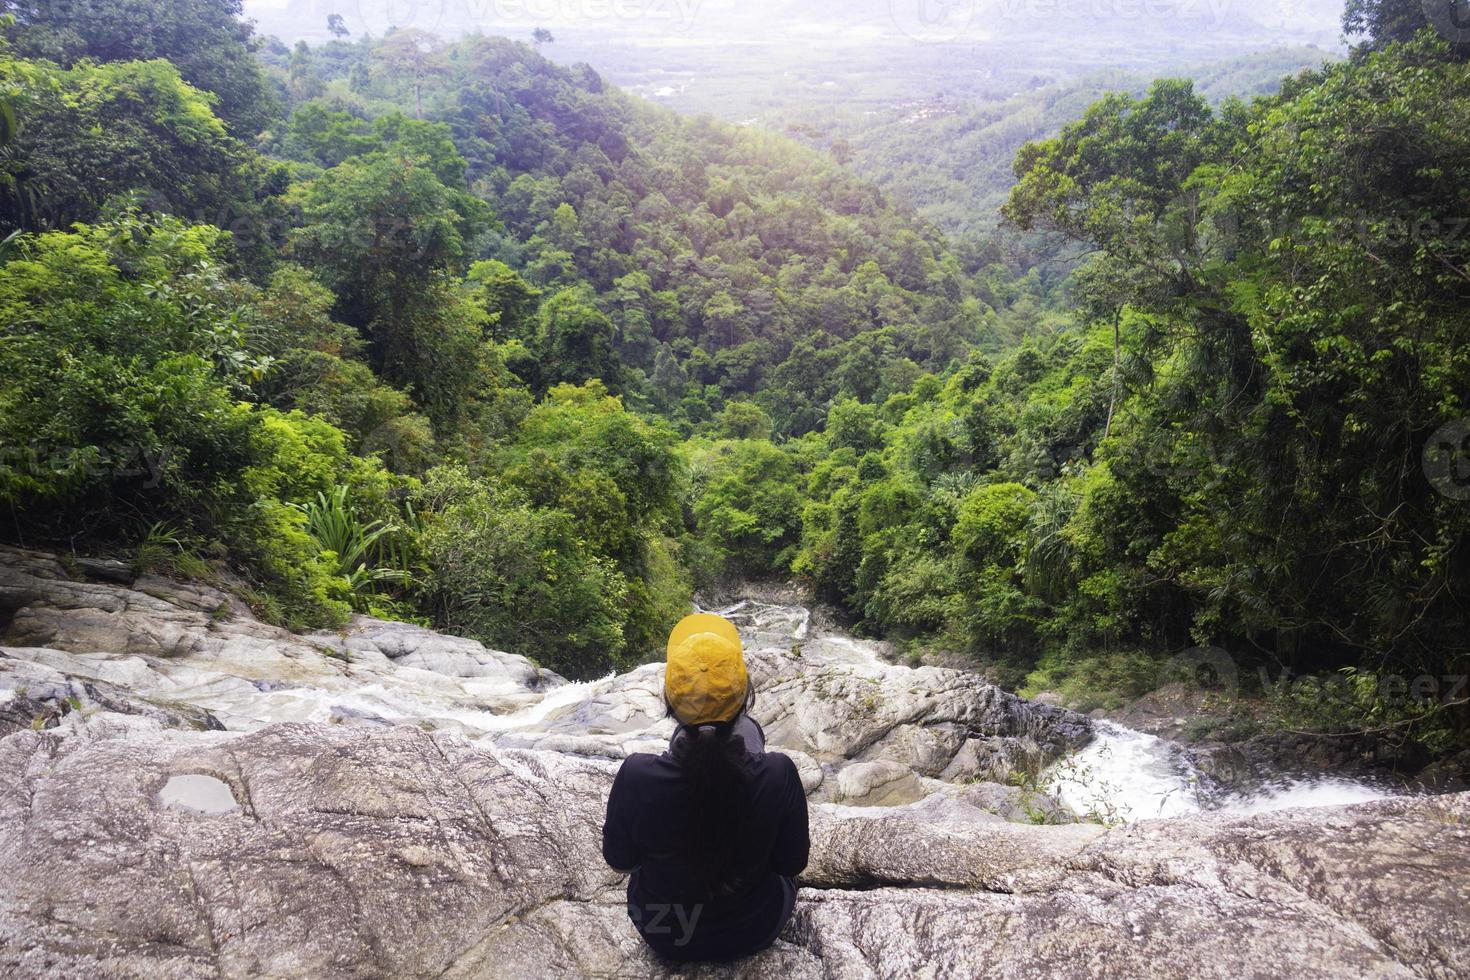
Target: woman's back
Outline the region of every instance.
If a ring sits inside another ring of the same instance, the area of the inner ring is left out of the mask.
[[[721,617],[700,613],[682,619],[670,636],[664,676],[665,701],[679,725],[665,754],[633,754],[623,764],[611,789],[603,833],[603,855],[612,868],[629,873],[628,898],[630,918],[647,943],[662,955],[677,959],[729,959],[755,952],[772,943],[793,911],[796,891],[792,877],[806,866],[809,846],[805,793],[793,762],[783,754],[766,752],[761,728],[746,714],[753,696],[737,628]]]
[[[699,851],[705,815],[689,794],[683,769],[670,751],[661,755],[637,754],[626,759],[610,794],[603,843],[604,856],[612,867],[633,872],[628,887],[629,910],[635,925],[655,950],[670,957],[720,960],[768,945],[788,915],[795,888],[788,879],[806,867],[809,846],[805,795],[793,761],[777,752],[746,755],[750,777],[748,797],[721,873],[713,881],[707,875],[706,855]]]

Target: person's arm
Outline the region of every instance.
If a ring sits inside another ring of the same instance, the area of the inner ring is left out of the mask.
[[[617,872],[626,874],[636,869],[641,861],[630,831],[631,824],[628,812],[627,762],[625,761],[614,781],[608,800],[606,816],[603,828],[603,855],[607,864]]]
[[[780,755],[787,770],[787,786],[782,817],[771,861],[772,870],[779,875],[795,876],[805,869],[808,862],[810,845],[806,794],[794,763],[788,756]]]

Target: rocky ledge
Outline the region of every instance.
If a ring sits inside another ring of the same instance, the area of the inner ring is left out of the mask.
[[[654,668],[575,686],[520,659],[421,629],[362,620],[341,634],[295,637],[254,621],[223,594],[172,582],[79,580],[48,555],[0,553],[0,972],[7,976],[650,976],[670,973],[643,949],[622,911],[622,880],[600,862],[600,824],[607,790],[622,754],[665,738]],[[1424,797],[1240,818],[1201,815],[1115,827],[1015,822],[1016,788],[995,781],[1088,739],[1086,719],[1019,701],[959,672],[878,665],[798,624],[749,623],[753,665],[764,691],[757,709],[774,742],[799,757],[813,800],[813,853],[792,923],[773,948],[739,965],[684,968],[678,975],[715,977],[1110,976],[1470,976],[1470,795]]]

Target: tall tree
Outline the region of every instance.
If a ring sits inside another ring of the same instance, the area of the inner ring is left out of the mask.
[[[481,384],[484,353],[479,322],[485,316],[460,297],[456,277],[464,265],[467,237],[492,219],[487,207],[442,183],[426,159],[386,151],[348,159],[292,193],[301,210],[302,224],[291,235],[291,250],[316,269],[338,296],[337,314],[343,321],[362,330],[371,342],[371,362],[393,383],[410,387],[443,433],[460,424],[462,410]]]
[[[380,72],[387,77],[406,79],[413,89],[415,104],[415,118],[423,118],[423,89],[429,79],[443,73],[444,42],[433,34],[417,29],[402,29],[395,31],[385,39],[375,52]]]
[[[1361,49],[1378,50],[1392,43],[1409,41],[1422,31],[1429,30],[1434,32],[1450,45],[1449,51],[1457,58],[1470,58],[1470,3],[1465,0],[1347,0],[1343,16],[1343,31],[1350,37],[1361,37]]]
[[[66,71],[42,64],[0,60],[0,84],[14,92],[14,106],[23,125],[0,161],[0,225],[9,229],[68,228],[74,221],[92,221],[110,196],[137,191],[148,210],[167,211],[214,224],[248,223],[255,211],[248,155],[211,111],[208,97],[183,82],[175,68],[163,60],[98,65],[84,62]]]
[[[12,12],[16,21],[6,32],[20,56],[49,59],[68,67],[84,57],[106,62],[164,58],[173,63],[187,83],[218,96],[217,112],[237,137],[253,137],[279,116],[280,107],[254,54],[257,43],[250,23],[241,20],[242,0],[149,0],[145,3],[125,0],[0,0],[0,11]]]

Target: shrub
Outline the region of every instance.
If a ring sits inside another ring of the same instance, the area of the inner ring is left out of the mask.
[[[345,591],[304,529],[305,516],[292,506],[334,486],[347,467],[345,436],[325,420],[253,406],[239,400],[266,365],[246,345],[247,311],[228,305],[234,292],[214,259],[222,240],[218,230],[124,212],[110,223],[23,238],[18,257],[0,267],[0,496],[25,517],[31,539],[110,543],[135,537],[139,526],[172,527],[176,537],[231,556],[260,588],[262,611],[293,627],[340,622],[348,610]],[[145,533],[145,552],[157,559],[162,537]]]
[[[407,584],[409,577],[405,570],[386,566],[392,540],[403,529],[377,520],[362,522],[348,499],[348,486],[342,485],[327,493],[318,491],[316,498],[301,508],[306,516],[307,529],[318,548],[323,561],[334,565],[333,574],[343,580],[353,608],[359,612],[368,611],[372,595],[381,584]]]
[[[575,533],[575,520],[563,510],[533,508],[523,491],[477,482],[464,467],[445,466],[429,471],[412,501],[424,519],[420,545],[430,574],[421,589],[438,625],[450,631],[472,636],[493,647],[534,657],[548,667],[575,678],[600,677],[618,666],[626,648],[624,628],[629,586],[611,561],[589,552]]]

